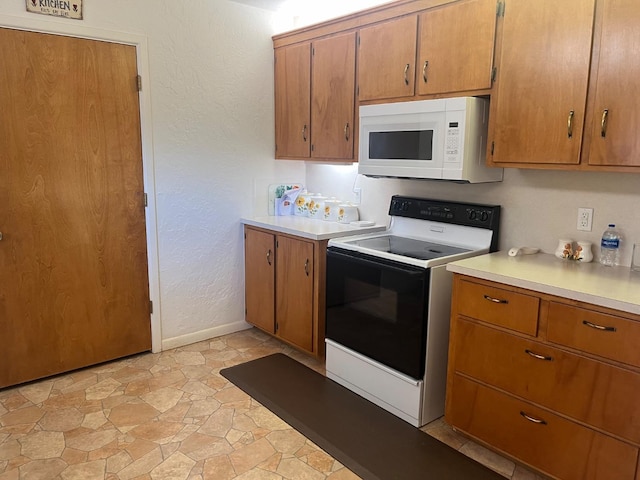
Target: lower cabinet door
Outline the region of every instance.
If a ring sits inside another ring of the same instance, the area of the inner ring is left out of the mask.
[[[313,296],[314,262],[314,243],[287,237],[277,236],[276,305],[276,334],[283,339],[309,352],[313,352],[313,313],[314,309]]]
[[[275,235],[245,227],[245,320],[268,333],[273,334],[275,329]]]
[[[480,384],[455,373],[446,420],[456,428],[520,460],[526,464],[533,465],[547,474],[563,480],[633,480],[636,476],[638,449],[630,445],[570,421],[516,398]]]

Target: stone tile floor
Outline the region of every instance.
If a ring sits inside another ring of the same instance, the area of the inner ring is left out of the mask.
[[[357,476],[220,375],[219,369],[281,351],[324,374],[323,364],[254,329],[250,329],[214,339],[156,354],[147,353],[0,391],[0,480],[36,480],[45,479],[80,480],[103,479],[268,480],[298,479],[311,480],[358,480]],[[457,434],[442,419],[425,426],[423,430],[513,480],[532,480],[541,478]]]

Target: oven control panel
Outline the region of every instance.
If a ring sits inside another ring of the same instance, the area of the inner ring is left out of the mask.
[[[389,211],[389,215],[405,217],[468,226],[493,230],[497,239],[500,217],[500,206],[428,199],[395,195],[391,200]]]

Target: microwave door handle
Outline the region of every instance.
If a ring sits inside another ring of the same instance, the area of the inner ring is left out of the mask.
[[[424,270],[405,269],[400,266],[390,265],[386,263],[373,261],[363,257],[362,256],[339,252],[333,250],[331,251],[327,251],[327,256],[331,256],[348,260],[355,261],[361,264],[377,268],[381,268],[410,276],[424,276]]]

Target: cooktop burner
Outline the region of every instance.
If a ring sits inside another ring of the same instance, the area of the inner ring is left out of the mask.
[[[470,250],[421,240],[391,235],[385,235],[376,237],[349,241],[354,245],[370,249],[404,256],[424,260],[428,260],[453,255],[470,251]]]

